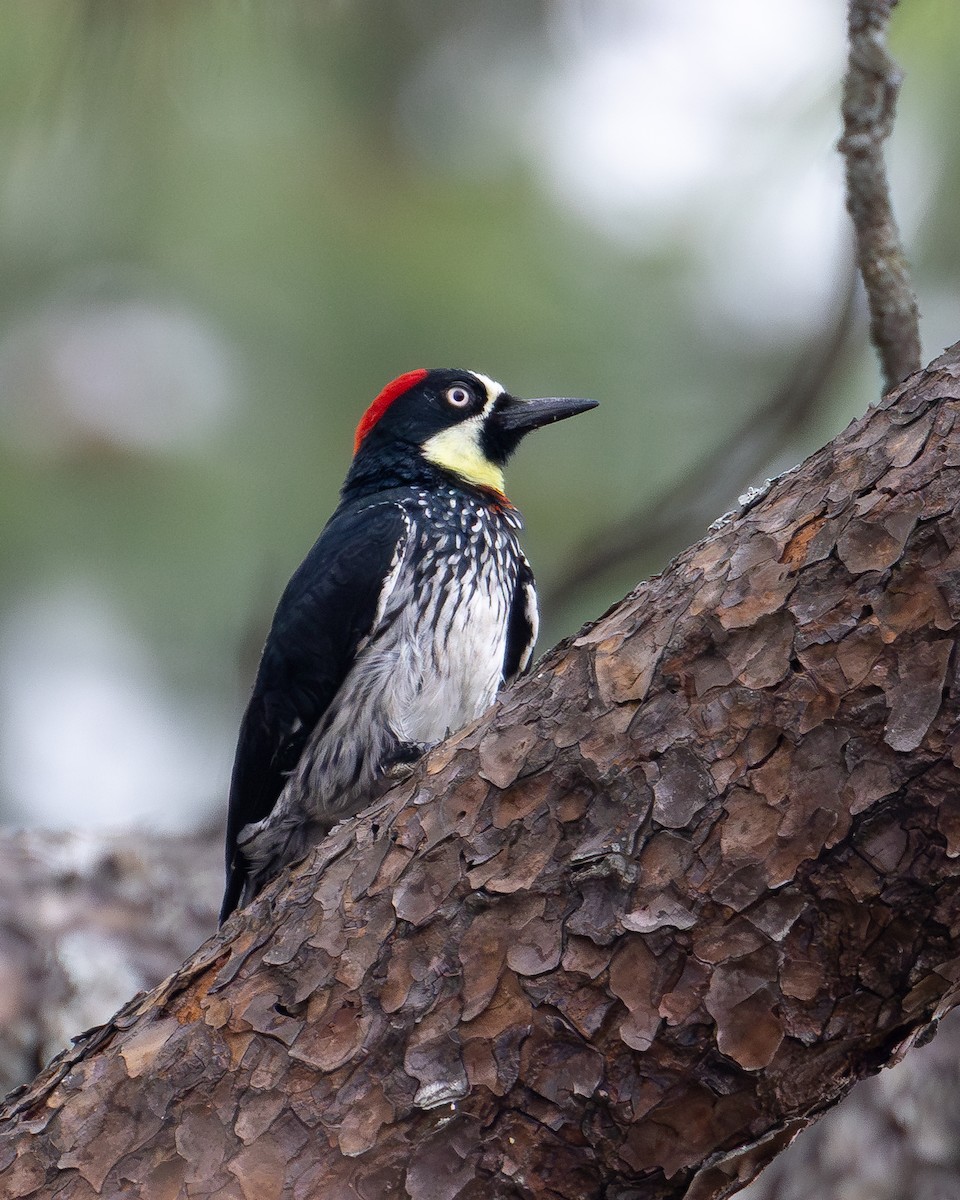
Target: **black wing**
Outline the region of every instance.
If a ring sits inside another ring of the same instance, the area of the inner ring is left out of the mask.
[[[406,522],[402,508],[393,501],[368,502],[336,512],[286,587],[276,611],[263,652],[253,692],[241,724],[231,781],[226,846],[227,883],[220,918],[222,923],[238,903],[247,873],[241,855],[237,855],[237,837],[243,827],[266,817],[273,808],[312,731],[338,691],[354,659],[359,642],[371,632],[389,571],[405,540]]]
[[[507,640],[504,664],[504,681],[509,682],[513,677],[526,671],[531,661],[539,626],[538,606],[533,573],[525,557],[521,554],[517,582],[508,619]]]

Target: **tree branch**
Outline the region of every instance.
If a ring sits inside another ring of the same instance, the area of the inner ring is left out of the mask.
[[[883,155],[883,142],[892,131],[902,75],[885,48],[885,29],[896,0],[850,0],[848,16],[849,58],[842,105],[844,132],[839,144],[846,166],[847,204],[855,228],[859,266],[867,292],[871,318],[871,338],[881,360],[886,391],[921,366],[918,306],[910,283],[908,267],[893,212]]]
[[[936,1037],[928,1044],[914,1048],[899,1065],[857,1085],[842,1103],[804,1133],[739,1196],[738,1200],[879,1200],[920,1200],[955,1200],[960,1191],[960,1011],[956,1008],[939,1023]]]
[[[920,367],[919,315],[892,207],[882,145],[892,132],[902,75],[885,47],[885,28],[896,0],[850,0],[848,19],[849,50],[842,108],[845,132],[838,145],[845,162],[847,207],[854,225],[858,266],[869,299],[871,339],[881,359],[886,391]],[[854,290],[849,282],[835,319],[799,357],[782,387],[746,422],[648,508],[632,513],[594,534],[574,555],[547,598],[548,606],[559,606],[599,575],[663,546],[675,546],[685,531],[704,527],[704,513],[714,513],[755,476],[789,437],[809,418],[843,356],[854,313]]]
[[[218,1195],[224,1197],[638,1198],[727,1196],[857,1079],[896,1059],[956,997],[960,911],[960,513],[960,345],[569,643],[561,646],[487,715],[440,747],[374,810],[339,827],[304,864],[280,879],[153,994],[133,1001],[8,1102],[0,1143],[0,1192],[19,1197]]]

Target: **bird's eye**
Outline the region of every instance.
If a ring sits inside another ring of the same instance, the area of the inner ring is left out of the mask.
[[[471,391],[465,386],[461,384],[450,386],[444,393],[444,398],[448,404],[455,408],[460,409],[466,408],[471,402],[473,398]]]

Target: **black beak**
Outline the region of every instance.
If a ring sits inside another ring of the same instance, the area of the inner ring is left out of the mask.
[[[598,401],[576,398],[540,398],[523,400],[504,394],[497,402],[492,418],[502,431],[518,440],[527,432],[597,407]]]

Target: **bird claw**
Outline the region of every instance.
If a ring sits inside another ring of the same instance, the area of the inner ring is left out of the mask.
[[[416,743],[405,743],[398,747],[394,759],[384,771],[384,777],[393,781],[398,781],[407,778],[413,771],[418,761],[429,748],[426,744]]]

